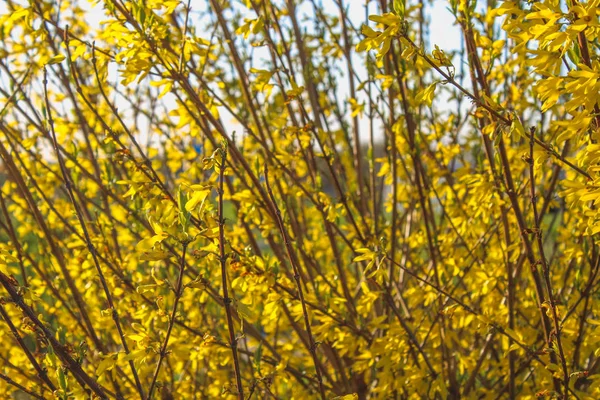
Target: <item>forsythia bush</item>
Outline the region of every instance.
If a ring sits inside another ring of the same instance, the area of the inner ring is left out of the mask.
[[[369,0],[357,4],[342,0],[109,0],[78,4],[70,0],[5,0],[0,8],[0,149],[2,185],[0,195],[0,399],[259,399],[403,399],[600,398],[599,306],[600,234],[600,1],[498,1],[449,0],[446,24],[462,32],[461,42],[453,52],[429,42],[431,1]]]

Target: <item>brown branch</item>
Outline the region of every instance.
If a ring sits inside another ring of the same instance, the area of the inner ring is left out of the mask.
[[[182,246],[182,252],[177,282],[175,288],[175,298],[169,320],[167,331],[159,352],[159,359],[156,365],[146,400],[151,400],[152,396],[160,371],[162,363],[167,354],[167,348],[173,327],[175,323],[178,304],[182,296],[184,287],[183,286],[183,278],[186,264],[185,261],[188,244],[188,241],[183,241]]]
[[[111,314],[125,353],[129,355],[129,350],[119,318],[119,314],[114,304],[111,292],[108,285],[98,258],[97,250],[90,237],[80,206],[75,198],[72,187],[73,185],[70,173],[65,163],[58,146],[58,142],[54,126],[54,122],[47,89],[47,71],[44,66],[44,78],[43,82],[44,90],[44,97],[47,115],[47,119],[49,125],[55,152],[63,178],[69,199],[74,207],[76,215],[81,227],[88,250],[91,253],[98,276],[100,280]],[[132,359],[128,361],[132,372],[139,395],[143,399],[144,397],[143,392],[137,371]]]
[[[289,260],[294,271],[294,280],[295,280],[302,308],[306,332],[308,336],[309,344],[309,351],[312,357],[319,386],[319,390],[322,400],[326,400],[326,397],[323,385],[321,372],[318,366],[318,364],[315,341],[312,332],[310,321],[302,287],[300,280],[300,274],[298,262],[286,232],[285,226],[278,206],[273,194],[269,181],[268,169],[268,165],[266,162],[264,168],[265,182],[272,207],[277,220],[280,233],[284,242]]]
[[[244,400],[243,388],[237,347],[238,340],[235,336],[231,306],[232,300],[229,296],[228,292],[227,273],[227,256],[225,250],[225,243],[224,230],[225,220],[223,210],[224,178],[224,174],[226,166],[227,145],[224,141],[219,152],[221,156],[219,167],[218,211],[219,239],[219,257],[221,272],[223,299],[226,314],[230,345],[234,364],[234,370],[237,388],[238,400]]]

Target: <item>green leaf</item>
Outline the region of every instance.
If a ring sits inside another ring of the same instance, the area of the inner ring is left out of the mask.
[[[518,116],[514,115],[513,119],[511,124],[510,131],[511,136],[515,134],[523,138],[528,140],[530,139],[526,133],[524,128]]]
[[[393,5],[393,9],[396,14],[402,18],[404,18],[405,13],[405,9],[406,5],[405,4],[405,0],[394,0]]]
[[[59,366],[57,369],[56,374],[57,372],[57,378],[59,383],[59,387],[64,391],[68,390],[67,389],[67,382],[65,374],[62,366]]]
[[[179,186],[177,199],[178,203],[179,213],[179,220],[181,227],[182,225],[183,232],[188,232],[189,225],[191,218],[191,213],[185,207],[187,201],[187,197]]]
[[[262,342],[260,342],[254,354],[254,366],[260,376],[261,374],[260,367],[261,363],[260,363],[262,356]]]
[[[237,312],[241,320],[242,319],[249,320],[253,319],[255,315],[254,311],[244,304],[239,301],[236,301],[236,306]]]

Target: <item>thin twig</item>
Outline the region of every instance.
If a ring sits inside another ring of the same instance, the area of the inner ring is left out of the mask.
[[[182,252],[178,277],[175,289],[175,298],[168,325],[167,332],[160,350],[159,357],[152,379],[146,400],[150,400],[152,396],[158,377],[162,363],[167,354],[167,348],[173,327],[175,323],[178,304],[182,296],[184,287],[183,286],[183,278],[185,270],[185,265],[186,253],[188,245],[188,241],[183,241],[182,246]]]
[[[321,398],[325,400],[326,397],[323,385],[321,372],[318,365],[315,340],[313,336],[308,312],[303,290],[300,280],[300,271],[296,256],[289,240],[281,214],[280,210],[275,199],[270,185],[268,171],[268,164],[265,162],[264,170],[265,182],[272,207],[278,223],[279,230],[285,245],[288,257],[294,272],[294,278],[302,307],[303,314],[306,332],[308,336],[309,344],[309,351],[311,354],[315,368]]]
[[[118,332],[123,348],[128,355],[129,350],[119,318],[118,311],[114,305],[113,298],[98,258],[98,254],[96,248],[91,239],[79,205],[75,198],[72,187],[72,182],[70,173],[66,165],[59,149],[58,142],[54,126],[54,122],[47,89],[47,70],[44,66],[44,78],[43,82],[44,88],[44,97],[48,123],[50,128],[54,149],[60,168],[67,193],[70,200],[75,210],[75,213],[80,224],[88,250],[91,254],[109,307],[111,311],[112,318]],[[136,384],[136,387],[141,398],[144,399],[143,390],[133,360],[129,360],[129,364]]]
[[[221,157],[219,165],[218,212],[219,238],[219,258],[221,270],[223,301],[226,313],[227,323],[231,350],[234,363],[234,370],[237,388],[238,400],[244,400],[243,388],[241,378],[241,373],[237,350],[237,346],[238,340],[235,335],[231,306],[232,300],[229,296],[227,282],[227,256],[225,250],[224,226],[225,222],[223,207],[224,181],[224,172],[226,168],[227,146],[225,141],[219,150]]]

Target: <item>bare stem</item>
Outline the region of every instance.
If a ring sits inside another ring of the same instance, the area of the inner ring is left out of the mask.
[[[112,318],[117,329],[121,342],[126,354],[129,354],[129,349],[120,322],[118,312],[114,305],[113,299],[98,258],[98,254],[95,246],[92,241],[87,228],[79,205],[75,198],[72,187],[71,177],[58,146],[58,142],[54,126],[47,88],[47,71],[44,67],[44,96],[46,111],[54,148],[64,181],[68,196],[75,210],[76,215],[81,227],[88,249],[91,254],[110,310],[111,310]],[[131,359],[129,363],[136,385],[139,394],[142,399],[144,398],[143,391],[134,363]]]
[[[167,348],[171,333],[176,320],[177,307],[183,293],[183,278],[185,270],[185,261],[188,242],[184,240],[183,245],[178,277],[175,290],[175,298],[168,325],[167,332],[160,350],[159,359],[157,363],[146,399],[149,400],[152,398],[152,394],[158,378],[162,363],[167,354]]]
[[[300,280],[300,271],[297,259],[288,237],[280,210],[275,199],[270,185],[268,171],[268,164],[265,162],[264,172],[268,195],[271,201],[271,205],[277,220],[280,233],[284,242],[289,260],[292,266],[294,274],[294,278],[301,303],[306,331],[310,345],[309,350],[313,359],[314,364],[321,397],[323,400],[327,399],[323,385],[322,375],[320,370],[316,352],[316,346],[310,323],[310,318],[308,312],[303,290]]]
[[[224,143],[220,150],[221,158],[219,168],[218,210],[219,240],[219,257],[221,269],[223,300],[226,313],[230,344],[234,365],[234,371],[236,380],[238,399],[244,400],[243,390],[237,345],[238,340],[235,335],[231,305],[232,301],[228,294],[227,277],[227,256],[225,250],[224,226],[225,222],[223,210],[224,178],[224,173],[226,166],[227,148]]]

